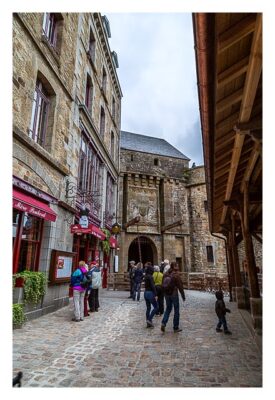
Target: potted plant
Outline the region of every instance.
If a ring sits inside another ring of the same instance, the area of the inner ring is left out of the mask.
[[[104,228],[103,230],[102,228],[102,230],[106,236],[105,240],[101,242],[102,244],[102,250],[103,248],[104,253],[108,255],[110,252],[110,245],[109,241],[111,234],[109,230]]]
[[[27,270],[20,273],[14,275],[14,285],[16,288],[18,278],[22,278],[24,282],[23,286],[24,300],[25,303],[38,303],[42,298],[46,291],[46,274],[42,272],[28,271]]]
[[[21,328],[23,324],[26,320],[23,309],[23,304],[15,303],[17,304],[13,304],[13,327],[14,329]]]
[[[19,275],[20,274],[15,274],[14,277],[14,281],[13,286],[18,288],[22,288],[24,285],[25,278],[24,277]]]

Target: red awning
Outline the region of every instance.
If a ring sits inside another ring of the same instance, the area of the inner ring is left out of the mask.
[[[13,192],[13,208],[15,208],[23,212],[26,212],[30,214],[46,220],[55,221],[57,216],[55,212],[46,204],[28,195],[18,191],[14,189]]]
[[[116,239],[114,237],[110,237],[109,242],[111,248],[117,248],[118,244]]]
[[[84,233],[89,233],[95,236],[101,240],[104,240],[106,237],[106,235],[102,232],[100,228],[96,227],[95,225],[89,224],[87,228],[82,228],[81,225],[77,224],[73,225],[71,225],[71,233],[81,233],[86,234]]]

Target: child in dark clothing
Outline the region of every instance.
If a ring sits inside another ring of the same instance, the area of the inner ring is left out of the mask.
[[[224,332],[226,334],[232,334],[228,329],[227,324],[226,317],[225,319],[226,312],[230,313],[231,311],[227,308],[226,307],[223,298],[223,292],[220,290],[215,293],[216,297],[215,310],[218,317],[219,321],[216,328],[216,332],[222,332],[221,326],[223,326]]]

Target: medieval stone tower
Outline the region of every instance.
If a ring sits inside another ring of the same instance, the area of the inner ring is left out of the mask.
[[[126,270],[130,260],[146,262],[150,261],[154,264],[158,264],[165,258],[179,263],[181,271],[204,272],[226,272],[226,260],[223,240],[213,237],[209,231],[204,166],[189,168],[190,159],[183,154],[163,139],[122,131],[120,147],[120,198],[119,219],[124,225],[138,216],[140,221],[124,229],[121,234],[120,263],[120,271]]]

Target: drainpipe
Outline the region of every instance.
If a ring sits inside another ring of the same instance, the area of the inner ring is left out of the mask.
[[[229,270],[228,253],[227,247],[226,244],[226,238],[220,236],[211,232],[210,232],[212,236],[216,237],[216,238],[224,240],[225,244],[226,256],[227,274],[228,275],[229,293],[229,301],[231,302],[233,301],[232,294],[231,282]]]

